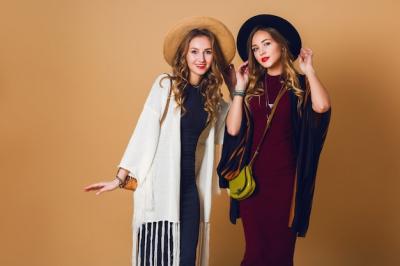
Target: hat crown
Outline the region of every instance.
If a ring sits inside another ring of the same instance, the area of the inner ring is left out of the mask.
[[[301,42],[301,38],[298,32],[294,26],[290,22],[283,18],[275,15],[267,14],[261,14],[252,17],[245,21],[241,27],[238,33],[237,38],[237,46],[238,52],[243,61],[248,61],[248,52],[247,43],[251,33],[256,27],[260,27],[273,28],[279,32],[287,41],[290,51],[294,58],[297,59],[302,45]]]
[[[175,55],[180,45],[187,34],[194,29],[206,29],[213,33],[218,41],[222,51],[224,57],[227,62],[231,62],[236,52],[236,48],[234,38],[230,31],[223,23],[216,19],[211,17],[203,16],[199,16],[193,17],[186,18],[178,22],[175,26],[170,29],[166,36],[164,40],[164,57],[167,63],[172,66]]]

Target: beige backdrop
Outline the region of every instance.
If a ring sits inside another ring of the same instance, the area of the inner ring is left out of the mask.
[[[400,159],[400,127],[399,36],[400,20],[395,18],[400,8],[399,2],[394,0],[356,1],[343,0],[331,1],[255,1],[173,1],[85,0],[1,0],[0,5],[0,165],[1,174],[0,265],[64,266],[103,265],[129,265],[131,253],[131,225],[132,207],[131,192],[117,191],[99,197],[81,191],[84,186],[95,181],[112,179],[154,78],[169,69],[162,56],[163,37],[169,28],[181,18],[194,15],[208,15],[220,19],[236,34],[242,22],[253,14],[266,13],[281,15],[294,23],[301,33],[305,46],[312,48],[315,54],[315,65],[320,77],[329,89],[333,104],[333,117],[326,145],[321,159],[310,229],[306,238],[298,240],[295,260],[297,266],[385,266],[400,265],[399,201]],[[241,225],[234,226],[228,223],[227,195],[214,197],[211,249],[211,266],[239,265],[244,249]],[[240,59],[236,56],[234,63],[239,65]]]

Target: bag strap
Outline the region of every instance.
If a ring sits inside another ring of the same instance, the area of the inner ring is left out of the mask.
[[[249,164],[251,167],[252,165],[254,160],[257,156],[259,152],[259,150],[261,146],[264,141],[266,134],[269,128],[276,109],[281,98],[285,92],[284,85],[279,92],[279,93],[276,98],[274,105],[271,111],[271,113],[268,117],[264,131],[256,150]]]
[[[164,109],[163,114],[160,120],[160,128],[163,123],[165,119],[166,115],[167,114],[170,101],[172,89],[172,80],[170,79],[171,84],[169,90],[168,97],[166,103],[166,105]]]

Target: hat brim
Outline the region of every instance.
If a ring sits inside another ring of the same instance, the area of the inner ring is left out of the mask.
[[[233,60],[236,50],[234,38],[232,34],[226,26],[221,22],[213,18],[209,17],[199,16],[201,17],[193,17],[187,18],[182,20],[171,29],[166,35],[164,42],[164,57],[167,63],[172,66],[174,58],[179,46],[185,37],[191,30],[196,29],[207,29],[215,35],[220,46],[225,60],[229,63]]]
[[[291,23],[284,19],[278,16],[266,14],[262,14],[249,18],[241,27],[238,33],[237,38],[237,46],[238,52],[243,61],[248,61],[248,56],[247,43],[251,33],[255,27],[270,27],[275,29],[286,39],[288,43],[289,49],[295,61],[300,54],[301,46],[302,48],[301,38],[297,30]]]

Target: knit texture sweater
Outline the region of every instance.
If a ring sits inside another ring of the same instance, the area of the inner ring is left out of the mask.
[[[137,190],[133,194],[134,201],[133,226],[133,244],[132,265],[141,265],[140,259],[137,255],[141,246],[138,240],[147,238],[140,235],[147,234],[149,230],[141,230],[142,225],[153,222],[165,222],[168,226],[168,237],[173,239],[165,243],[172,242],[173,248],[169,247],[161,250],[173,251],[170,255],[172,265],[179,265],[179,235],[180,177],[180,153],[181,149],[180,134],[181,109],[177,106],[172,92],[166,116],[161,126],[160,120],[164,112],[171,84],[169,77],[161,79],[167,75],[161,74],[154,82],[124,154],[118,167],[128,170],[130,175],[136,178],[138,182]],[[228,104],[222,101],[217,117],[217,122],[211,123],[202,133],[199,139],[196,151],[196,177],[200,201],[200,230],[197,265],[208,266],[209,251],[208,247],[209,241],[211,202],[213,191],[218,191],[218,183],[215,173],[215,144],[221,144],[223,138]],[[155,259],[162,258],[164,254],[156,254],[157,250],[149,251]],[[157,234],[159,229],[164,238],[164,225],[150,232]]]

